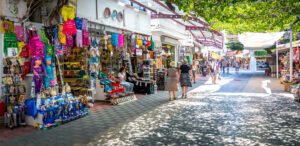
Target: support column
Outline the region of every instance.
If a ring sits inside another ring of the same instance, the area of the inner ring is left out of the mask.
[[[293,71],[293,26],[292,25],[294,24],[290,24],[290,81],[292,81]]]

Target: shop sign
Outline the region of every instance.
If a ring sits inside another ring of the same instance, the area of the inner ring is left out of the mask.
[[[120,11],[119,13],[117,10],[114,10],[111,12],[110,8],[106,7],[104,10],[104,18],[109,19],[110,17],[113,21],[117,20],[118,22],[122,22],[124,18],[122,17],[124,17],[123,12]]]

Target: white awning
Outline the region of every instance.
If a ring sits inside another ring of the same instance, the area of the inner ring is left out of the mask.
[[[238,36],[239,41],[243,44],[244,44],[245,49],[252,50],[259,50],[273,46],[275,43],[277,41],[283,36],[284,32],[266,33],[258,33],[246,32],[248,33],[244,33]]]

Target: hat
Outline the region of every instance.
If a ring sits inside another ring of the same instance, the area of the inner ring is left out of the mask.
[[[170,65],[171,67],[175,67],[175,62],[173,61],[171,61]]]

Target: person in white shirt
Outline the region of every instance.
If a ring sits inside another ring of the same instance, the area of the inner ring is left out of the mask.
[[[121,67],[118,74],[118,77],[121,83],[120,84],[125,87],[127,93],[128,92],[133,92],[134,84],[129,82],[126,82],[126,69],[123,67]]]

